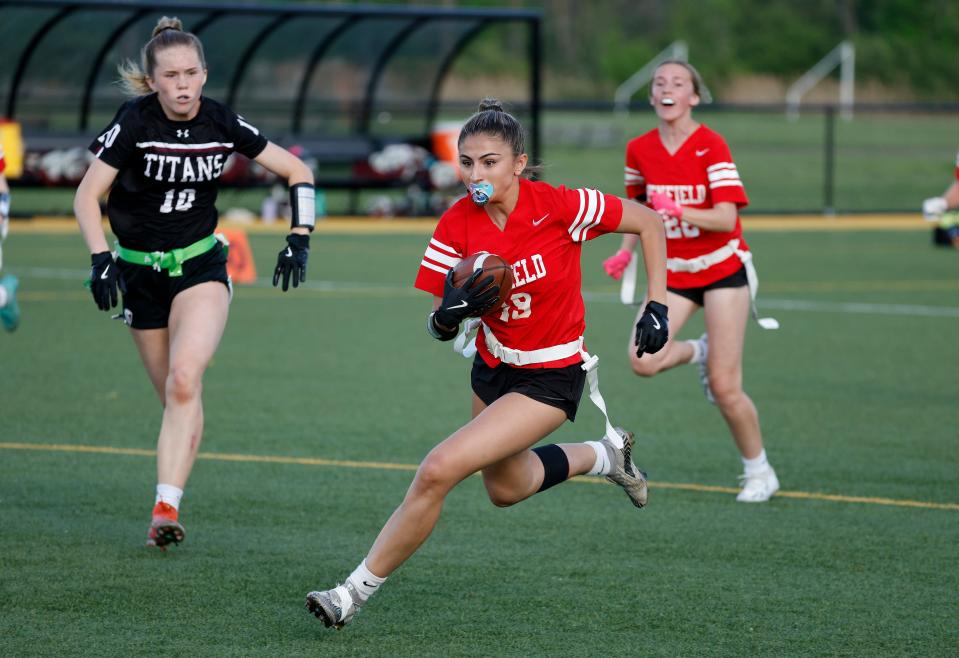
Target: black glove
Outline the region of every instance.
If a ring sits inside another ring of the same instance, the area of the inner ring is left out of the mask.
[[[635,341],[637,357],[642,357],[645,352],[652,354],[661,350],[669,338],[667,306],[650,300],[636,325]]]
[[[292,233],[287,236],[287,246],[279,252],[273,278],[273,287],[277,286],[282,274],[282,290],[287,292],[292,277],[292,284],[295,289],[300,283],[305,281],[307,263],[309,251],[309,235],[304,235]]]
[[[109,251],[105,251],[90,255],[92,265],[90,283],[90,288],[95,302],[100,310],[107,311],[117,306],[118,298],[117,288],[123,293],[127,292],[125,281],[113,259],[112,255]]]
[[[449,270],[446,278],[441,306],[434,313],[434,319],[438,324],[451,329],[456,327],[467,317],[478,317],[491,309],[498,300],[499,286],[493,284],[493,278],[490,274],[476,284],[478,277],[483,274],[483,270],[475,270],[459,289],[453,285],[453,269]]]

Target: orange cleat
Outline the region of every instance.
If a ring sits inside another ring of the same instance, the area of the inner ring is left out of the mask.
[[[157,547],[165,551],[167,545],[181,543],[185,536],[185,530],[178,521],[178,510],[169,504],[162,502],[157,502],[153,510],[153,514],[146,545],[150,547]]]

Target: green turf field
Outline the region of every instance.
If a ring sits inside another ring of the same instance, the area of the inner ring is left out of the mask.
[[[614,237],[591,242],[583,252],[589,347],[602,357],[602,387],[614,420],[641,436],[636,459],[652,478],[649,508],[637,512],[618,489],[593,481],[574,481],[508,510],[490,506],[476,477],[451,493],[435,534],[343,632],[329,632],[302,607],[306,592],[341,580],[358,562],[411,481],[413,464],[469,416],[468,364],[422,329],[429,299],[410,288],[427,235],[314,235],[308,287],[283,295],[265,283],[281,235],[252,236],[261,284],[237,289],[226,337],[205,379],[206,437],[182,506],[188,541],[163,555],[143,547],[155,481],[154,442],[161,412],[124,327],[97,310],[81,284],[89,262],[79,234],[30,234],[17,225],[4,245],[5,271],[21,276],[22,326],[0,340],[0,644],[3,655],[364,656],[942,656],[959,654],[959,452],[956,448],[959,297],[959,253],[931,247],[927,231],[757,232],[747,236],[757,255],[763,311],[782,321],[778,333],[748,329],[746,386],[756,402],[785,494],[759,507],[736,504],[732,493],[741,465],[717,411],[703,400],[693,368],[680,368],[648,381],[631,376],[623,354],[633,311],[614,303],[616,287],[601,274],[600,261],[618,245]],[[600,414],[584,399],[579,419],[556,433],[559,440],[595,439],[601,432]],[[700,317],[683,334],[700,335]]]

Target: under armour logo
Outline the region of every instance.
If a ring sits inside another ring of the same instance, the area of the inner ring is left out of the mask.
[[[189,136],[189,129],[178,129],[177,132],[177,137],[180,138],[188,138]]]

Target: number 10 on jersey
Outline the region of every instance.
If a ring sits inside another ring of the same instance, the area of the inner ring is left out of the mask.
[[[163,214],[170,213],[174,210],[179,211],[186,211],[191,208],[196,198],[196,190],[191,188],[181,189],[177,195],[175,189],[168,190],[165,195],[163,203],[158,211]]]

